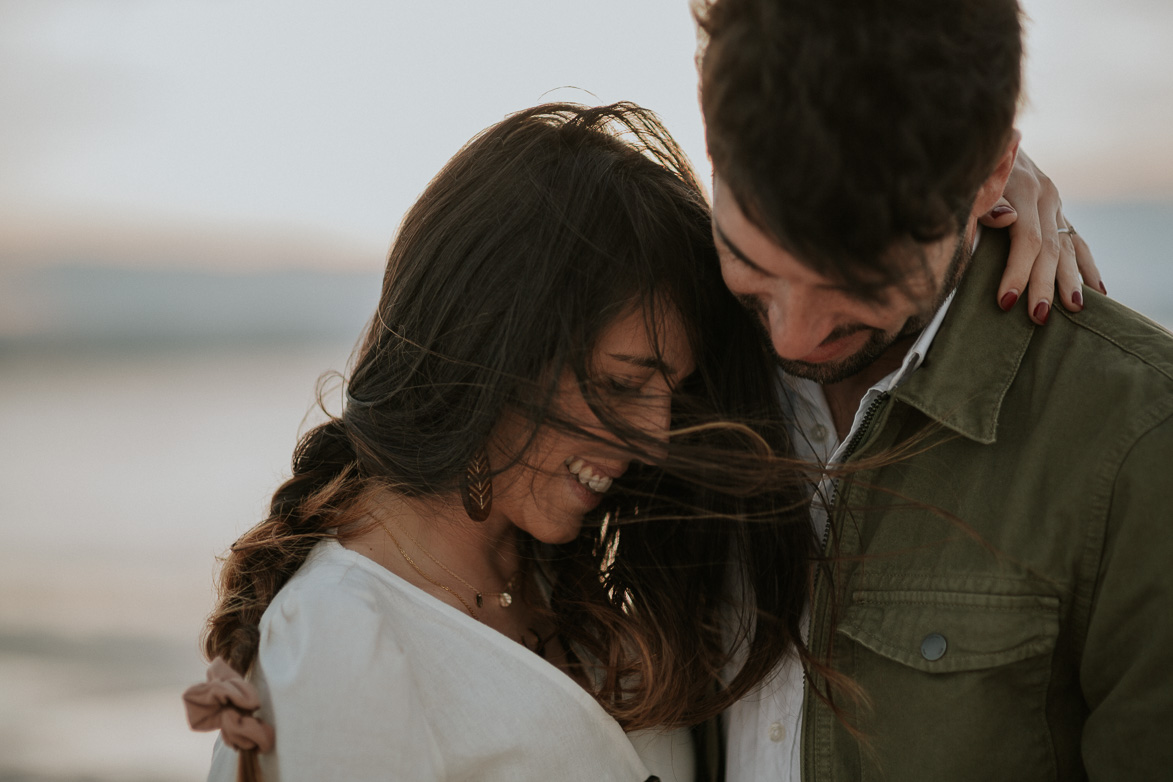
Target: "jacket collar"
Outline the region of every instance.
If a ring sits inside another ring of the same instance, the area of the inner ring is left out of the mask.
[[[1009,249],[1008,231],[986,229],[958,288],[953,302],[921,368],[893,393],[894,398],[917,409],[960,435],[983,444],[994,444],[1002,401],[1017,372],[1035,329],[1020,307],[1006,314],[996,305],[996,294]]]

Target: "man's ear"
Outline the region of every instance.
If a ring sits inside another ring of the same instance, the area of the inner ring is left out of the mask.
[[[1014,167],[1021,139],[1021,133],[1015,128],[1012,131],[1005,150],[992,173],[979,188],[971,214],[972,217],[978,217],[985,214],[994,207],[1002,196],[1007,182]]]

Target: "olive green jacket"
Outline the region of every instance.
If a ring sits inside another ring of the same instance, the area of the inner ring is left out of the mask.
[[[923,366],[888,398],[881,397],[855,443],[851,462],[921,437],[922,452],[842,481],[834,503],[827,551],[838,555],[833,576],[817,576],[812,604],[811,645],[815,655],[824,654],[870,698],[870,711],[837,697],[865,738],[858,742],[812,692],[808,680],[802,743],[803,782],[866,780],[917,782],[1173,779],[1173,336],[1129,309],[1089,291],[1085,311],[1072,315],[1056,307],[1046,327],[1034,328],[1021,305],[1008,315],[996,309],[996,290],[1009,243],[1005,232],[987,231]]]

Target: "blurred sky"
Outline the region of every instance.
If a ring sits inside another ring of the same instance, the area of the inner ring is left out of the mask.
[[[628,98],[654,108],[707,176],[692,60],[695,38],[686,0],[431,0],[427,2],[264,0],[0,0],[0,267],[57,260],[259,268],[294,265],[376,269],[399,218],[430,177],[469,136],[510,111],[553,98],[590,102]],[[1058,182],[1067,200],[1173,200],[1173,4],[1167,0],[1024,0],[1029,17],[1028,100],[1021,119],[1026,149]]]

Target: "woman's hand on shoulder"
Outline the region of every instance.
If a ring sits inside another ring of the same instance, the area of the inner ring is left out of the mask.
[[[1056,299],[1069,311],[1078,312],[1083,308],[1082,283],[1106,294],[1106,289],[1089,247],[1064,216],[1058,188],[1020,149],[1002,198],[979,222],[993,228],[1009,228],[1012,242],[1008,262],[997,293],[998,303],[1003,310],[1011,310],[1025,292],[1027,296],[1027,311],[1035,324],[1044,325]]]

